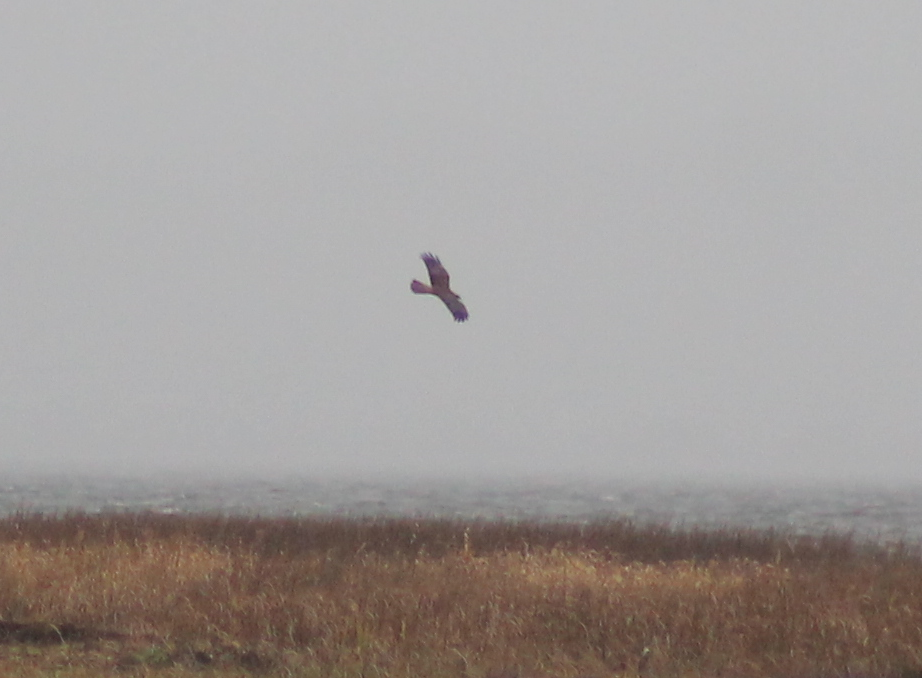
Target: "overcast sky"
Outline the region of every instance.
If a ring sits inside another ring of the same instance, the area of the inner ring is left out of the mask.
[[[664,478],[771,477],[826,480],[922,480],[922,3],[784,0],[765,2],[114,2],[6,2],[0,11],[0,462],[9,471],[337,475]],[[438,299],[411,294],[409,281],[426,276],[420,252],[439,254],[471,316],[458,325]]]

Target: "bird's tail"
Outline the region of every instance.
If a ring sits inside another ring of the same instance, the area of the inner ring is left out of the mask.
[[[411,284],[411,289],[414,293],[419,294],[430,294],[434,292],[431,287],[417,280],[413,280]]]

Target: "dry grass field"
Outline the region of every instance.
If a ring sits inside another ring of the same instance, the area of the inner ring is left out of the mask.
[[[675,530],[608,521],[588,525],[434,520],[317,518],[286,519],[140,514],[16,515],[0,521],[0,676],[125,676],[188,677],[271,676],[519,678],[558,676],[793,677],[922,677],[922,559],[914,548],[865,545],[846,536],[798,537],[772,532]]]

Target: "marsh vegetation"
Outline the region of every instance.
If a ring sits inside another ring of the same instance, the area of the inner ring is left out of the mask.
[[[613,521],[583,524],[419,519],[261,518],[124,514],[14,515],[0,521],[0,676],[113,676],[442,676],[464,678],[526,678],[532,676],[803,676],[922,676],[922,559],[915,547],[861,543],[846,535],[796,536],[770,531],[674,529]]]

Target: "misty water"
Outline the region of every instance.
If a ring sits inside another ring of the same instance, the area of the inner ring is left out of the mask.
[[[817,485],[667,484],[624,482],[506,481],[373,482],[353,480],[285,480],[131,479],[55,477],[23,477],[0,484],[0,511],[7,515],[17,512],[61,513],[65,512],[150,511],[165,513],[218,513],[232,515],[291,516],[390,516],[587,521],[625,518],[640,524],[656,523],[676,526],[770,528],[798,534],[845,533],[879,542],[922,541],[922,487],[840,486]]]

